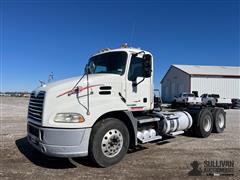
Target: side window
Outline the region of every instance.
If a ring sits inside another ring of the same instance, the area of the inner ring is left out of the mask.
[[[106,72],[107,71],[107,67],[105,66],[99,66],[101,65],[97,66],[95,69],[95,72]]]
[[[129,70],[128,76],[128,80],[133,81],[135,81],[137,77],[144,77],[143,64],[144,59],[136,57],[132,57]]]

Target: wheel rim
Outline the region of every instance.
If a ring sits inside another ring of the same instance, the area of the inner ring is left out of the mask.
[[[210,116],[206,116],[203,120],[203,128],[206,132],[210,131],[211,127],[211,117]]]
[[[222,113],[218,115],[217,123],[218,123],[219,128],[223,128],[224,126],[224,115]]]
[[[123,145],[123,138],[122,134],[119,130],[115,129],[111,129],[104,135],[102,140],[101,147],[103,154],[108,157],[113,157],[117,155],[121,150]]]

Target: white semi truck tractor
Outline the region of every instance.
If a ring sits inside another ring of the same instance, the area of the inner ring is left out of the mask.
[[[188,107],[180,111],[160,111],[158,107],[153,106],[159,103],[154,102],[153,72],[153,57],[151,53],[143,50],[123,46],[120,48],[111,50],[106,49],[92,56],[86,66],[84,75],[43,85],[32,92],[28,108],[27,127],[27,137],[30,144],[39,151],[49,156],[62,157],[81,157],[88,156],[91,161],[102,167],[110,166],[117,163],[122,160],[128,149],[132,149],[139,145],[153,141],[160,141],[169,136],[175,136],[186,132],[190,132],[196,136],[205,138],[209,136],[213,130],[218,133],[223,132],[226,122],[226,116],[224,110],[220,108],[198,106]]]

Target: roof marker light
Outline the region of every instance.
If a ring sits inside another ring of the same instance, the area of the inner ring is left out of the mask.
[[[128,48],[128,44],[126,43],[125,43],[121,45],[121,48]]]

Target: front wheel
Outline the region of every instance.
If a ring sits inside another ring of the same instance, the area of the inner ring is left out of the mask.
[[[93,162],[99,166],[103,167],[107,167],[111,165],[115,164],[121,161],[126,153],[128,149],[129,145],[129,133],[127,128],[125,124],[121,121],[115,118],[107,118],[98,122],[94,125],[90,139],[89,150],[89,157]]]

